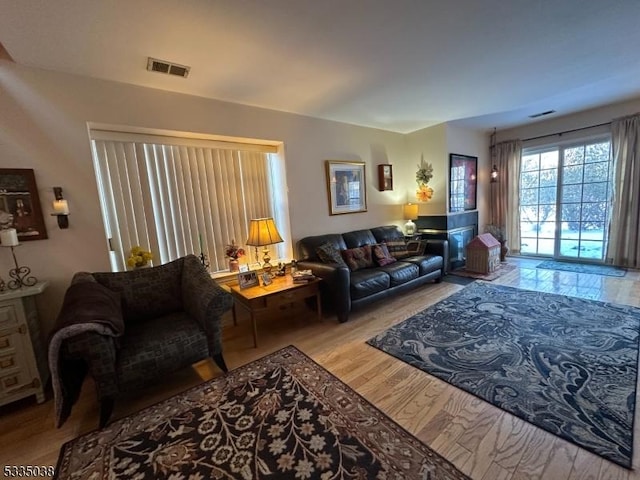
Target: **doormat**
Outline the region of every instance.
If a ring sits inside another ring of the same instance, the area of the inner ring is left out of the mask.
[[[593,274],[617,277],[624,277],[626,273],[626,269],[608,265],[598,265],[568,262],[564,262],[553,260],[548,260],[537,265],[537,268],[552,270],[565,271],[579,273]]]
[[[496,279],[516,269],[516,265],[505,263],[501,263],[500,267],[493,272],[486,274],[481,273],[477,272],[468,271],[463,267],[450,272],[448,273],[451,275],[476,279],[487,281],[491,281]]]

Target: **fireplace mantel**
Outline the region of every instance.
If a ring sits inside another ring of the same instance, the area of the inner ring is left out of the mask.
[[[417,231],[425,238],[447,239],[449,243],[449,262],[448,271],[464,266],[466,261],[466,254],[465,247],[478,233],[478,211],[438,215],[420,216],[415,222],[417,226]]]

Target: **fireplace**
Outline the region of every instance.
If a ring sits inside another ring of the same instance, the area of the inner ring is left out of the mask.
[[[449,260],[448,271],[464,266],[466,261],[466,246],[478,233],[478,211],[474,211],[455,214],[440,215],[420,216],[416,221],[417,229],[423,238],[444,239],[448,240],[449,244]]]

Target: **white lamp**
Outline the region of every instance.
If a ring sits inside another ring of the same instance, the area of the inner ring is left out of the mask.
[[[404,219],[408,220],[404,227],[406,235],[414,235],[417,229],[416,224],[412,220],[418,219],[418,205],[416,204],[409,203],[403,206]]]

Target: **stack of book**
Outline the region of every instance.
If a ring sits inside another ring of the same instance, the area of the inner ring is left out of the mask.
[[[312,270],[308,269],[310,270],[299,270],[295,272],[292,275],[294,284],[295,283],[307,283],[312,280],[316,278],[315,277],[312,272]]]

